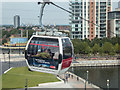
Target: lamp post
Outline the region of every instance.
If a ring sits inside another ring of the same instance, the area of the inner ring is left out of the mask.
[[[89,71],[87,71],[87,84],[88,82],[88,77]]]
[[[8,52],[9,56],[9,69],[10,67],[10,48]]]
[[[19,56],[20,54],[20,40],[19,42]]]
[[[72,72],[74,72],[74,68],[72,66]]]
[[[109,90],[109,78],[107,81],[107,90]]]
[[[85,90],[86,90],[86,79],[85,81]]]
[[[25,81],[25,90],[27,90],[27,86],[28,80],[27,78]]]
[[[86,90],[86,85],[88,82],[88,75],[89,71],[87,71],[87,76],[85,82],[85,90]]]
[[[13,43],[11,39],[10,47],[8,52],[9,56],[9,69],[10,67],[10,60],[11,48],[12,47],[11,44]]]
[[[4,63],[5,61],[5,53],[3,53],[4,59]]]

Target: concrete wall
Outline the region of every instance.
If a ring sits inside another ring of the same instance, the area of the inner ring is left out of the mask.
[[[71,67],[72,66],[111,66],[120,65],[120,60],[85,60],[87,61],[83,60],[85,61],[79,61],[79,63],[72,63]]]

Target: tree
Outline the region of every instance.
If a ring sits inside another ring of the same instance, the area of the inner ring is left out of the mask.
[[[87,46],[85,52],[86,54],[90,54],[92,50],[91,50],[90,46]]]
[[[101,40],[99,38],[95,38],[92,40],[91,41],[89,45],[91,47],[92,47],[96,44],[99,44]]]
[[[119,54],[120,54],[120,46],[117,42],[114,47],[116,53]]]
[[[102,55],[103,55],[104,52],[103,47],[100,47],[99,54]]]
[[[110,40],[113,45],[115,45],[117,42],[118,44],[118,42],[120,39],[119,37],[112,37],[114,38],[110,38],[112,39]]]
[[[77,54],[79,53],[79,48],[80,42],[79,44],[80,40],[78,39],[73,39],[72,41],[74,49],[74,53]]]
[[[7,43],[7,41],[8,40],[4,39],[2,40],[2,44]]]
[[[109,54],[109,55],[114,53],[115,51],[113,45],[109,42],[105,42],[103,46],[103,49],[104,53]]]
[[[3,36],[7,34],[8,32],[9,31],[2,30],[2,39],[3,37]]]
[[[18,29],[17,31],[17,29],[14,29],[10,31],[11,36],[13,34],[17,34]]]
[[[33,35],[34,31],[35,30],[30,30],[29,28],[28,33],[28,39]]]
[[[82,54],[89,54],[91,52],[91,48],[89,46],[87,42],[81,42],[79,46],[79,53]]]
[[[100,51],[100,47],[97,43],[93,46],[92,51],[93,52],[91,53],[96,54]]]

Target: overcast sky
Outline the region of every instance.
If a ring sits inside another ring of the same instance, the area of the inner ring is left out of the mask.
[[[15,15],[19,15],[21,19],[21,24],[39,24],[39,20],[38,17],[40,13],[40,5],[36,4],[38,3],[36,2],[41,0],[34,0],[34,1],[33,3],[32,0],[29,0],[30,1],[32,2],[27,2],[29,1],[27,0],[24,0],[24,2],[21,0],[22,1],[18,0],[15,1],[21,1],[19,2],[15,2],[14,0],[10,0],[10,2],[7,1],[9,0],[4,0],[2,3],[2,11],[1,13],[1,9],[0,12],[1,14],[2,12],[2,16],[1,15],[0,17],[2,17],[2,25],[3,24],[13,24],[13,18]],[[69,24],[69,15],[68,13],[64,11],[59,9],[52,5],[46,5],[44,12],[43,20],[43,24]],[[53,0],[51,1],[58,1],[56,2],[55,3],[69,10],[69,3],[68,1],[70,0]],[[113,4],[113,10],[118,7],[118,5],[115,1]],[[120,0],[115,0],[118,1]],[[1,21],[0,24],[1,26]],[[61,2],[58,2],[59,1]]]

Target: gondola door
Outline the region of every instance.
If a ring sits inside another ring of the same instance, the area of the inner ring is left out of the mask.
[[[61,70],[66,69],[67,68],[68,70],[72,62],[73,58],[73,50],[72,43],[71,43],[69,38],[64,38],[62,39],[63,53],[63,57]]]

